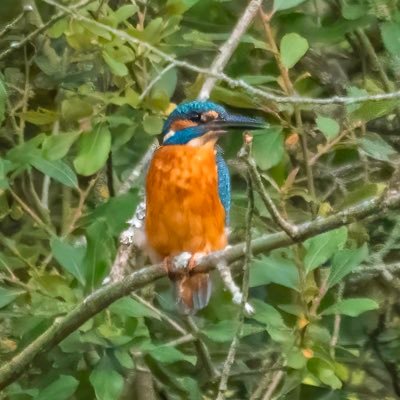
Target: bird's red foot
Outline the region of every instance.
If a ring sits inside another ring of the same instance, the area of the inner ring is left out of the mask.
[[[165,257],[162,264],[168,276],[171,280],[176,280],[177,276],[177,274],[174,266],[173,257],[169,256],[168,256],[166,257]]]

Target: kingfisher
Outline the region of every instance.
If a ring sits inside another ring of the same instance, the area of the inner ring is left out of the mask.
[[[148,251],[153,262],[162,261],[171,279],[175,281],[179,309],[186,314],[193,313],[203,308],[208,304],[211,293],[211,283],[208,273],[196,273],[196,261],[199,257],[211,252],[224,249],[228,244],[227,231],[231,201],[230,186],[230,174],[222,152],[217,144],[219,137],[232,130],[259,129],[265,127],[264,122],[254,118],[231,113],[222,106],[211,101],[192,101],[179,104],[165,121],[161,135],[161,145],[156,150],[150,163],[146,179],[146,203],[145,232]],[[174,258],[181,254],[188,254],[187,264],[183,273],[177,273],[174,264]]]

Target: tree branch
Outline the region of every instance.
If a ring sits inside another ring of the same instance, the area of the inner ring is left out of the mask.
[[[28,365],[40,354],[49,350],[59,343],[88,320],[125,295],[165,276],[166,272],[161,263],[143,268],[131,274],[121,281],[104,286],[95,291],[65,316],[56,318],[52,326],[43,333],[9,362],[0,368],[0,389],[4,388],[14,381],[27,370]],[[304,240],[308,238],[353,222],[358,221],[370,216],[375,216],[390,209],[400,208],[400,191],[388,190],[383,197],[376,197],[344,210],[326,218],[318,218],[314,221],[296,225],[299,240]],[[211,271],[222,260],[232,262],[242,257],[246,252],[246,243],[240,243],[224,250],[212,253],[200,259],[197,268],[199,272]],[[293,244],[293,240],[285,232],[280,232],[255,238],[251,244],[251,250],[254,255]]]
[[[213,74],[217,74],[221,73],[238,45],[241,38],[254,18],[263,0],[251,0],[249,3],[242,16],[238,21],[228,39],[219,49],[219,55],[214,60],[210,68],[210,72]],[[205,100],[209,98],[212,90],[218,78],[214,75],[209,75],[205,81],[200,91],[198,98],[200,100]]]

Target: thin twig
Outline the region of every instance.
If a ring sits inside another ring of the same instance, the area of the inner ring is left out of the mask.
[[[198,100],[203,100],[208,99],[213,88],[217,80],[217,76],[212,76],[222,72],[239,43],[241,38],[254,18],[263,0],[251,0],[245,10],[241,17],[237,22],[227,41],[219,48],[219,54],[214,60],[210,68],[210,72],[214,74],[207,77],[202,87],[198,96]]]
[[[268,388],[262,399],[265,400],[269,400],[271,399],[273,394],[278,386],[285,375],[285,371],[281,370],[275,373],[272,379],[271,383]]]
[[[297,234],[295,225],[293,225],[289,222],[282,216],[264,187],[262,180],[257,168],[254,158],[250,157],[246,159],[246,161],[251,179],[253,183],[263,202],[275,223],[294,240],[296,240]]]
[[[163,75],[169,71],[171,69],[175,67],[176,66],[172,63],[170,63],[160,72],[156,74],[155,78],[148,84],[141,94],[139,98],[140,101],[142,101],[150,91],[155,84],[161,79]]]
[[[0,38],[6,34],[6,33],[12,29],[23,19],[26,14],[32,11],[32,7],[26,6],[24,6],[22,12],[9,23],[4,26],[0,31]]]
[[[36,214],[16,193],[10,188],[8,190],[11,194],[13,197],[22,208],[34,221],[48,233],[52,236],[54,233]]]

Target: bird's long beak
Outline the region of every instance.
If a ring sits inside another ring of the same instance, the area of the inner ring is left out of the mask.
[[[226,131],[230,129],[241,130],[249,130],[262,129],[267,127],[268,125],[266,122],[260,119],[239,115],[233,114],[229,114],[223,118],[214,120],[206,124],[207,127],[210,127],[210,129],[221,131]]]

